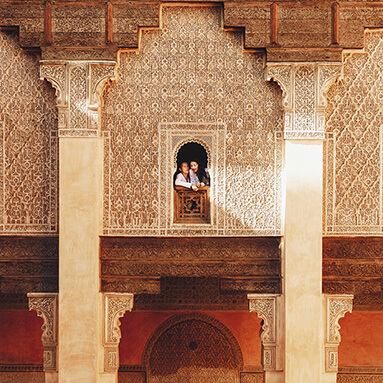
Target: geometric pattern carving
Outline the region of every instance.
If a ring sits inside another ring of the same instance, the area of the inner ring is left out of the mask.
[[[265,371],[270,370],[276,370],[277,338],[276,329],[277,313],[276,302],[278,295],[254,294],[248,294],[249,306],[249,312],[256,312],[257,314],[263,321],[261,336],[262,348],[262,364]]]
[[[115,61],[67,61],[45,60],[40,62],[40,74],[41,78],[46,78],[56,88],[58,115],[59,136],[66,137],[98,137],[98,108],[100,93],[105,83],[110,79],[114,78]]]
[[[15,32],[0,32],[0,111],[0,233],[5,234],[39,233],[57,233],[57,177],[58,169],[57,112],[55,107],[54,92],[48,84],[40,81],[38,73],[38,57],[33,54],[29,54],[21,50]]]
[[[330,85],[341,73],[341,65],[338,63],[301,63],[291,64],[267,63],[267,81],[274,80],[280,85],[283,94],[284,118],[284,139],[324,139],[325,123],[324,110],[327,90]]]
[[[43,333],[41,338],[44,349],[44,371],[57,371],[57,359],[58,325],[58,293],[29,293],[27,294],[29,301],[29,309],[37,311],[37,315],[43,318],[44,322],[42,326]]]
[[[117,372],[119,365],[118,346],[121,338],[120,323],[119,319],[124,315],[126,311],[131,311],[133,307],[133,294],[127,293],[103,293],[104,317],[104,372]]]
[[[382,235],[383,229],[383,172],[382,168],[383,118],[383,73],[381,64],[383,59],[383,32],[370,30],[365,32],[365,47],[363,52],[355,52],[344,55],[344,68],[343,79],[332,86],[327,93],[326,122],[327,141],[325,147],[325,154],[324,223],[324,231],[326,235],[372,235]]]
[[[239,367],[243,366],[242,353],[236,340],[229,330],[220,322],[204,314],[193,313],[184,315],[175,315],[158,327],[149,339],[144,351],[143,365],[147,367],[148,381],[161,383],[177,381],[198,382],[204,381],[225,382],[239,382]]]
[[[324,296],[326,307],[326,323],[325,346],[325,368],[326,372],[338,372],[338,347],[341,342],[339,319],[344,317],[347,312],[352,312],[353,299],[353,295],[349,295],[345,294],[341,295],[329,295],[325,294]]]
[[[104,137],[104,235],[165,235],[184,236],[191,235],[191,224],[180,224],[171,229],[163,218],[169,215],[170,204],[163,201],[171,201],[172,185],[167,180],[170,170],[164,168],[169,160],[173,172],[175,168],[172,160],[175,154],[162,145],[167,140],[160,135],[172,130],[171,136],[178,142],[170,142],[170,148],[175,149],[181,140],[200,140],[206,144],[213,158],[209,167],[212,177],[211,194],[211,210],[216,209],[218,218],[212,213],[216,226],[194,229],[192,235],[234,236],[239,235],[280,235],[281,217],[282,111],[280,105],[280,91],[274,85],[264,81],[263,55],[259,53],[248,54],[243,48],[243,35],[239,32],[230,32],[222,30],[221,7],[161,7],[161,29],[142,30],[139,52],[120,52],[117,80],[104,90],[101,125]],[[214,162],[219,158],[225,159],[217,164],[226,170],[222,175]],[[178,138],[174,130],[180,131]]]

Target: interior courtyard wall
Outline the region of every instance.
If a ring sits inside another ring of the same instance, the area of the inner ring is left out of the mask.
[[[19,47],[17,32],[0,32],[0,108],[1,112],[0,119],[0,182],[0,234],[30,234],[57,233],[57,221],[58,179],[57,175],[58,163],[57,113],[55,101],[55,92],[48,83],[40,80],[39,73],[39,55],[27,53]]]
[[[223,31],[220,7],[163,6],[162,11],[162,29],[142,30],[139,52],[122,51],[119,55],[116,81],[105,90],[102,111],[102,127],[105,142],[104,163],[104,234],[131,235],[246,235],[281,235],[281,145],[282,115],[279,89],[264,80],[264,56],[260,53],[244,52],[242,33]],[[211,151],[210,165],[223,153],[220,165],[223,170],[210,167],[212,182],[212,203],[219,218],[209,226],[194,231],[190,225],[180,225],[170,232],[171,220],[164,222],[159,219],[169,214],[171,203],[161,204],[162,198],[171,201],[172,185],[166,181],[176,170],[173,151],[166,153],[166,159],[171,158],[172,166],[169,170],[159,152],[162,144],[159,129],[160,123],[173,127],[178,126],[178,135],[186,139],[206,139]],[[218,129],[226,129],[224,142],[213,142],[211,137]],[[214,186],[219,190],[213,194]]]

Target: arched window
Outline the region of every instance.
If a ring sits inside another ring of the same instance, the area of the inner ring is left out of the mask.
[[[177,168],[173,178],[174,188],[174,223],[210,223],[210,207],[209,190],[211,181],[208,169],[208,157],[207,152],[202,144],[195,142],[187,142],[179,148],[176,156]]]

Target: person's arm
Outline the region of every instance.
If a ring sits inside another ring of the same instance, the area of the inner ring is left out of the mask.
[[[176,177],[175,184],[177,186],[181,186],[185,187],[189,189],[192,187],[192,183],[188,182],[186,182],[184,176],[183,177],[182,173],[178,173]]]

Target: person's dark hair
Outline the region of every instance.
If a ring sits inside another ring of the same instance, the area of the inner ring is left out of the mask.
[[[189,167],[191,162],[196,162],[198,165],[198,169],[196,173],[199,180],[199,181],[204,183],[207,185],[211,184],[210,183],[210,178],[203,167],[203,166],[200,165],[200,161],[196,159],[192,159],[189,164]]]

